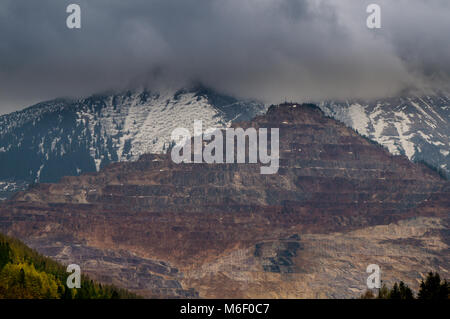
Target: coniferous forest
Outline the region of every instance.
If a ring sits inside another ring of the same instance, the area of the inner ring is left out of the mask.
[[[123,289],[120,289],[113,286],[100,284],[83,275],[81,277],[81,288],[77,288],[69,289],[66,285],[67,277],[71,274],[66,272],[66,267],[59,263],[49,258],[43,256],[16,239],[0,234],[0,299],[121,299],[138,298],[138,296]]]
[[[445,279],[441,279],[441,276],[437,273],[429,272],[424,281],[422,278],[417,297],[415,297],[415,292],[402,281],[394,283],[391,289],[384,284],[378,291],[378,295],[375,295],[372,290],[368,290],[360,297],[363,299],[383,299],[406,300],[418,299],[421,300],[446,300],[450,299],[450,283]]]

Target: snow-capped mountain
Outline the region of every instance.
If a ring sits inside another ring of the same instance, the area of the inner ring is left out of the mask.
[[[96,95],[88,98],[76,100],[58,99],[37,104],[26,109],[0,117],[0,183],[0,187],[10,190],[14,182],[54,182],[66,175],[78,175],[84,172],[96,171],[111,162],[130,160],[135,160],[142,154],[151,152],[155,153],[164,152],[169,145],[171,132],[177,127],[184,127],[192,130],[194,120],[202,120],[204,128],[229,126],[232,122],[248,120],[265,110],[265,105],[252,101],[242,101],[223,95],[202,87],[197,88],[159,92],[153,92],[146,90],[113,94]]]
[[[393,154],[403,154],[413,161],[422,161],[440,171],[443,175],[450,176],[450,97],[444,93],[440,95],[430,96],[394,98],[368,101],[323,102],[319,104],[325,114],[343,122],[354,129],[359,133],[384,146]]]
[[[37,104],[26,109],[0,117],[0,201],[33,182],[56,182],[63,176],[96,171],[111,162],[135,160],[142,154],[164,152],[171,143],[170,136],[173,129],[183,127],[192,130],[194,120],[202,120],[204,128],[213,127],[225,127],[236,121],[246,121],[267,110],[261,102],[239,100],[202,87],[192,89],[170,90],[155,92],[144,90],[112,94],[101,94],[78,100],[58,99]],[[403,154],[413,161],[422,161],[439,170],[448,177],[450,176],[450,97],[444,94],[436,96],[391,98],[371,101],[320,102],[319,106],[327,115],[343,122],[365,136],[385,146],[392,154]]]

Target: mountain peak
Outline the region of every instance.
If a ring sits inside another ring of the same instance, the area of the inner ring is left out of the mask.
[[[169,154],[144,155],[136,162],[115,163],[102,168],[99,172],[64,178],[57,184],[39,184],[0,206],[0,230],[26,240],[36,249],[58,259],[76,261],[89,274],[96,275],[146,296],[154,296],[157,291],[179,296],[180,288],[200,297],[217,297],[274,296],[271,286],[281,287],[276,296],[305,297],[319,293],[320,288],[312,277],[328,287],[324,292],[327,296],[356,297],[365,289],[365,280],[358,282],[361,265],[372,261],[374,251],[380,263],[388,256],[396,275],[410,283],[414,276],[402,269],[430,270],[432,265],[445,265],[448,234],[442,226],[448,214],[449,184],[427,167],[412,163],[404,156],[395,156],[310,105],[285,104],[269,108],[267,113],[248,122],[236,122],[233,126],[279,128],[280,140],[280,167],[275,175],[260,175],[259,164],[174,164]],[[403,246],[394,245],[399,241],[413,242],[414,258],[402,257],[397,269],[393,257],[403,253]],[[329,281],[328,273],[339,273],[339,282]],[[419,232],[426,234],[419,239],[413,236]],[[349,290],[349,286],[356,287],[356,293]],[[140,268],[130,259],[139,261]],[[430,247],[430,242],[439,244]]]
[[[83,172],[97,171],[102,167],[112,162],[138,159],[140,155],[151,152],[156,153],[165,151],[170,144],[170,132],[177,127],[191,127],[194,120],[203,120],[206,126],[225,127],[236,121],[248,120],[264,110],[264,105],[251,101],[241,101],[199,86],[188,89],[152,91],[146,89],[113,93],[97,94],[86,98],[76,99],[57,99],[37,104],[27,109],[0,117],[0,162],[4,165],[0,175],[0,180],[15,179],[28,182],[57,182],[63,175],[78,175]]]

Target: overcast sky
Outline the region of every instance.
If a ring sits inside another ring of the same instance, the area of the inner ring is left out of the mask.
[[[450,1],[445,0],[217,0],[12,0],[0,0],[0,114],[13,111],[43,100],[64,96],[83,96],[110,89],[118,90],[140,86],[159,89],[166,86],[181,87],[192,81],[201,82],[220,91],[240,97],[255,98],[268,103],[276,103],[285,99],[302,101],[341,98],[364,97],[368,98],[397,95],[407,89],[437,89],[449,87],[450,69]],[[66,6],[71,3],[80,4],[82,12],[81,30],[69,30],[66,26]],[[369,3],[378,3],[381,7],[382,29],[368,30],[366,8]]]

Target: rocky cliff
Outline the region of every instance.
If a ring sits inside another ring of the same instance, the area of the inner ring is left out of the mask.
[[[405,156],[395,156],[342,124],[324,115],[320,109],[312,105],[285,104],[270,107],[266,115],[257,117],[250,122],[234,123],[235,127],[280,128],[280,168],[276,175],[260,175],[259,164],[174,164],[168,154],[143,154],[137,162],[112,163],[98,172],[63,178],[59,184],[39,184],[0,205],[0,231],[18,237],[37,250],[62,262],[80,264],[83,270],[102,281],[113,283],[149,297],[356,297],[366,289],[366,266],[373,263],[381,265],[384,281],[403,280],[415,289],[422,273],[433,269],[445,274],[449,271],[449,183],[427,167],[412,163]]]

